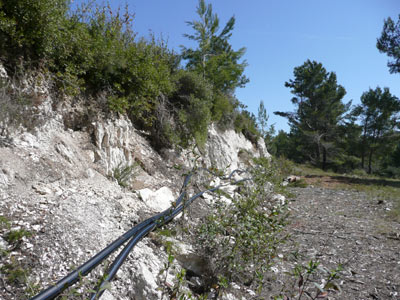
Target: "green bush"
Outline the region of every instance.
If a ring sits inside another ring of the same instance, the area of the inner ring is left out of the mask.
[[[198,228],[200,246],[207,256],[212,258],[213,274],[216,278],[223,278],[227,282],[235,281],[249,285],[253,283],[262,288],[264,274],[271,266],[279,244],[284,241],[284,237],[281,233],[286,223],[287,216],[285,206],[271,201],[270,181],[280,182],[280,178],[271,179],[275,175],[268,160],[258,160],[258,167],[253,170],[252,175],[255,184],[251,187],[241,187],[241,196],[234,197],[231,204],[226,204],[216,201],[211,213]]]
[[[38,0],[34,1],[20,0],[15,0],[11,1],[0,1],[0,41],[0,57],[10,69],[13,69],[22,62],[29,62],[36,66],[43,61],[46,62],[55,52],[55,47],[59,44],[62,31],[64,27],[64,23],[68,9],[69,0]]]
[[[193,72],[183,70],[179,70],[174,76],[174,83],[175,89],[169,98],[163,96],[163,101],[159,102],[156,115],[157,118],[151,134],[158,139],[154,141],[158,148],[165,146],[178,145],[185,148],[189,146],[190,142],[194,140],[199,147],[203,146],[207,140],[208,126],[211,121],[211,114],[210,107],[212,106],[213,94],[211,87],[201,76]]]
[[[223,116],[227,116],[231,114],[234,110],[234,105],[228,96],[221,93],[215,93],[214,98],[214,100],[212,108],[212,120],[216,122],[218,122],[222,121]]]
[[[245,137],[255,144],[257,143],[257,139],[261,136],[259,131],[257,127],[257,123],[254,114],[251,113],[246,110],[239,111],[236,115],[234,122],[234,127],[236,132],[240,132],[244,134]]]

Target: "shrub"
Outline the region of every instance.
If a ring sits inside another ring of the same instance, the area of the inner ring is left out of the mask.
[[[59,43],[61,34],[68,9],[69,0],[39,0],[35,1],[20,0],[0,1],[0,40],[2,41],[0,45],[0,56],[5,62],[7,67],[12,69],[22,61],[26,61],[38,65],[42,60],[46,60],[54,54],[55,48]]]
[[[159,148],[175,144],[185,148],[189,146],[190,142],[195,141],[200,148],[205,144],[207,138],[208,126],[211,121],[211,116],[210,107],[212,106],[213,96],[212,90],[209,84],[199,75],[190,71],[179,70],[174,76],[174,81],[175,89],[169,98],[162,96],[158,104],[156,112],[156,119],[152,130],[153,138],[156,137],[153,141]]]
[[[254,144],[258,143],[257,142],[257,140],[260,136],[260,133],[258,129],[257,130],[257,125],[255,115],[245,110],[243,110],[239,112],[236,115],[234,123],[234,127],[236,132],[240,132],[244,134],[244,136]]]
[[[231,115],[234,109],[234,105],[228,96],[221,93],[215,93],[214,98],[214,100],[212,108],[212,120],[216,122],[220,122],[224,115]]]
[[[212,257],[214,276],[224,280],[229,283],[233,280],[250,285],[254,281],[258,286],[262,286],[264,273],[272,266],[272,260],[276,253],[278,245],[284,241],[284,237],[280,234],[286,223],[285,207],[270,200],[270,183],[272,174],[267,160],[259,160],[259,166],[253,170],[254,187],[250,188],[243,187],[241,196],[234,197],[231,204],[224,204],[217,201],[214,205],[213,211],[198,228],[199,236],[199,243],[208,257]]]

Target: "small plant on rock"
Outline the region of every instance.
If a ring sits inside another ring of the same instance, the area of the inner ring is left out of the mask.
[[[135,174],[135,169],[137,165],[136,163],[131,165],[127,164],[124,167],[121,162],[118,166],[119,167],[114,168],[111,175],[110,176],[111,178],[117,181],[120,186],[125,188],[129,186],[129,182],[131,179]]]

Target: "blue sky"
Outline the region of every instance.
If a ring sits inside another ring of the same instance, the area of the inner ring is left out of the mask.
[[[234,49],[247,48],[245,58],[249,65],[244,73],[251,79],[245,88],[237,89],[236,94],[239,100],[248,106],[248,110],[256,114],[260,100],[263,100],[270,116],[269,123],[274,123],[277,129],[289,130],[286,119],[272,114],[273,111],[293,111],[295,107],[291,103],[292,94],[284,85],[285,81],[292,79],[294,67],[302,65],[307,59],[320,61],[326,69],[337,74],[338,83],[344,86],[347,92],[343,102],[353,100],[353,104],[359,103],[361,94],[369,88],[382,87],[389,87],[392,93],[400,98],[400,74],[390,74],[387,65],[388,57],[377,50],[375,41],[381,34],[384,19],[390,16],[395,20],[400,13],[400,0],[248,0],[213,0],[206,3],[212,3],[214,12],[219,15],[222,27],[233,14],[236,18],[236,23],[231,40]],[[121,1],[111,1],[114,7],[128,3],[130,11],[135,14],[134,28],[140,36],[149,36],[150,31],[168,40],[169,47],[179,52],[179,45],[192,46],[190,42],[183,37],[183,33],[191,33],[191,28],[184,22],[197,19],[196,11],[197,0],[171,0]]]

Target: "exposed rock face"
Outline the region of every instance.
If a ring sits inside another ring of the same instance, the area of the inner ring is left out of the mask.
[[[182,175],[190,164],[187,156],[166,160],[153,150],[145,138],[124,118],[112,120],[97,120],[82,132],[64,128],[63,113],[51,110],[51,97],[42,102],[41,114],[47,118],[45,122],[31,131],[20,130],[13,133],[11,145],[0,145],[0,211],[11,223],[11,228],[27,229],[32,235],[23,238],[18,248],[0,262],[0,266],[9,265],[16,260],[20,267],[30,271],[26,274],[27,282],[17,286],[7,282],[4,275],[0,275],[6,286],[0,292],[0,299],[20,299],[26,293],[35,294],[41,289],[54,283],[84,262],[137,223],[168,207],[179,193],[183,179]],[[151,237],[141,240],[119,272],[116,280],[105,294],[103,299],[161,299],[163,291],[161,287],[165,278],[167,285],[173,285],[175,276],[171,269],[163,272],[167,257],[162,243]],[[206,165],[232,170],[245,165],[239,154],[240,151],[246,151],[256,156],[270,156],[263,145],[259,142],[258,149],[242,136],[233,131],[219,132],[212,126],[206,148],[206,153],[203,159]],[[130,182],[134,190],[124,189],[110,177],[117,168],[135,164],[134,175]],[[174,264],[174,268],[178,270],[184,265],[188,268],[191,257],[195,261],[195,255],[188,244]],[[4,251],[12,247],[1,237],[0,246]],[[10,229],[0,225],[0,236],[6,234]],[[184,165],[181,171],[172,167],[179,161]],[[25,285],[38,287],[30,291],[24,291]],[[99,267],[89,279],[103,272]],[[6,71],[0,67],[0,77]],[[226,192],[235,190],[227,186]],[[167,271],[170,275],[159,277]],[[231,295],[225,299],[236,299]],[[194,265],[195,272],[200,265]],[[88,286],[93,289],[93,283]]]
[[[212,125],[209,130],[208,140],[206,146],[205,162],[208,168],[212,166],[224,170],[227,168],[230,171],[243,167],[247,167],[244,161],[240,159],[240,153],[244,151],[252,154],[252,156],[257,157],[263,156],[268,158],[271,156],[266,149],[265,144],[261,138],[258,142],[256,146],[255,146],[240,133],[240,135],[231,129],[222,132],[217,129],[215,125]]]

